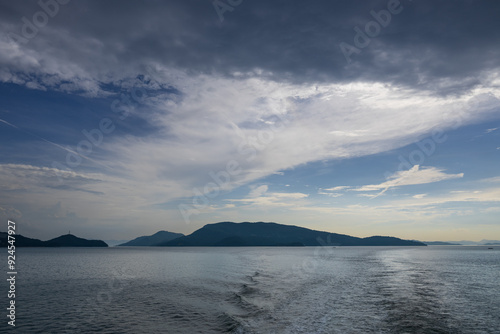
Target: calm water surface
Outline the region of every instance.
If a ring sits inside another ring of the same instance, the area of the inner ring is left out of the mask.
[[[500,247],[415,247],[360,247],[284,248],[259,247],[255,248],[156,248],[60,249],[26,248],[17,250],[18,269],[16,302],[17,310],[16,327],[13,331],[5,322],[0,328],[0,332],[39,333],[399,333],[500,333]],[[9,289],[4,281],[4,292]]]

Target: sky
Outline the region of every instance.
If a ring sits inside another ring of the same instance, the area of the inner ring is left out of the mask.
[[[419,240],[467,240],[500,239],[500,3],[496,1],[281,1],[241,0],[191,1],[72,1],[66,0],[12,1],[0,0],[0,217],[5,231],[8,219],[15,220],[19,234],[46,240],[69,232],[86,238],[126,240],[164,230],[188,234],[206,224],[222,221],[268,221],[357,236],[386,235]]]

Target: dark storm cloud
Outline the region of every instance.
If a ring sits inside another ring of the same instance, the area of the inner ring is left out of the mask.
[[[352,62],[348,63],[339,45],[343,42],[355,46],[355,26],[364,31],[366,23],[374,20],[370,11],[386,10],[390,1],[244,1],[231,11],[225,11],[222,23],[211,1],[73,1],[60,6],[59,12],[37,36],[22,46],[21,50],[36,58],[40,52],[78,67],[78,71],[89,73],[91,77],[102,83],[119,74],[132,76],[143,71],[143,65],[152,62],[189,71],[230,75],[239,72],[248,75],[258,68],[261,74],[278,81],[307,82],[341,82],[363,80],[407,85],[414,88],[435,90],[441,93],[463,92],[477,84],[480,76],[499,66],[500,5],[499,1],[417,1],[401,0],[399,13],[392,15],[391,20],[367,45],[351,55]],[[2,1],[0,15],[4,32],[21,34],[22,16],[29,18],[40,9],[36,2],[20,2]],[[14,60],[4,55],[0,60],[4,66],[10,66],[12,72],[21,70],[13,68]],[[23,70],[40,74],[43,61]]]

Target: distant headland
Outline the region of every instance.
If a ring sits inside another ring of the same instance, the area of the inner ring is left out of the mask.
[[[71,234],[62,235],[56,238],[51,239],[46,241],[42,241],[38,239],[34,239],[30,238],[17,234],[15,237],[15,246],[18,247],[109,247],[104,241],[100,240],[89,240],[77,237]],[[5,232],[0,232],[0,247],[8,247],[7,238],[8,234]]]
[[[160,231],[150,236],[142,236],[129,241],[118,245],[119,246],[157,246],[167,242],[184,236],[184,234],[178,233],[174,233],[166,231]]]

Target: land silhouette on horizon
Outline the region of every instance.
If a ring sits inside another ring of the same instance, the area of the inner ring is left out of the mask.
[[[347,235],[313,230],[297,226],[280,224],[271,222],[243,222],[239,223],[229,222],[221,222],[208,224],[188,235],[158,242],[161,231],[149,237],[140,237],[119,246],[150,246],[179,247],[188,246],[192,247],[205,246],[226,247],[249,246],[426,246],[425,243],[413,240],[405,240],[388,236],[375,236],[364,238],[360,238]],[[164,234],[169,237],[172,235]]]
[[[161,230],[150,236],[141,236],[127,242],[120,244],[116,246],[157,246],[161,244],[184,236],[184,234],[180,233],[175,233]]]
[[[90,240],[78,237],[69,233],[46,241],[31,238],[18,234],[15,235],[15,241],[14,245],[17,247],[108,247],[108,244],[101,240]],[[8,233],[4,232],[0,232],[0,247],[8,247]]]
[[[162,230],[148,236],[141,236],[134,239],[116,244],[116,247],[225,247],[252,246],[428,246],[447,246],[470,245],[484,246],[489,245],[499,245],[500,241],[494,240],[482,240],[481,242],[465,241],[456,242],[407,240],[391,236],[372,236],[363,238],[337,233],[314,230],[302,227],[271,222],[220,222],[205,225],[201,228],[188,235]],[[15,247],[109,247],[108,243],[101,240],[88,240],[68,233],[46,241],[27,237],[19,234],[15,235]],[[0,232],[0,247],[6,247],[8,239],[6,232]]]

